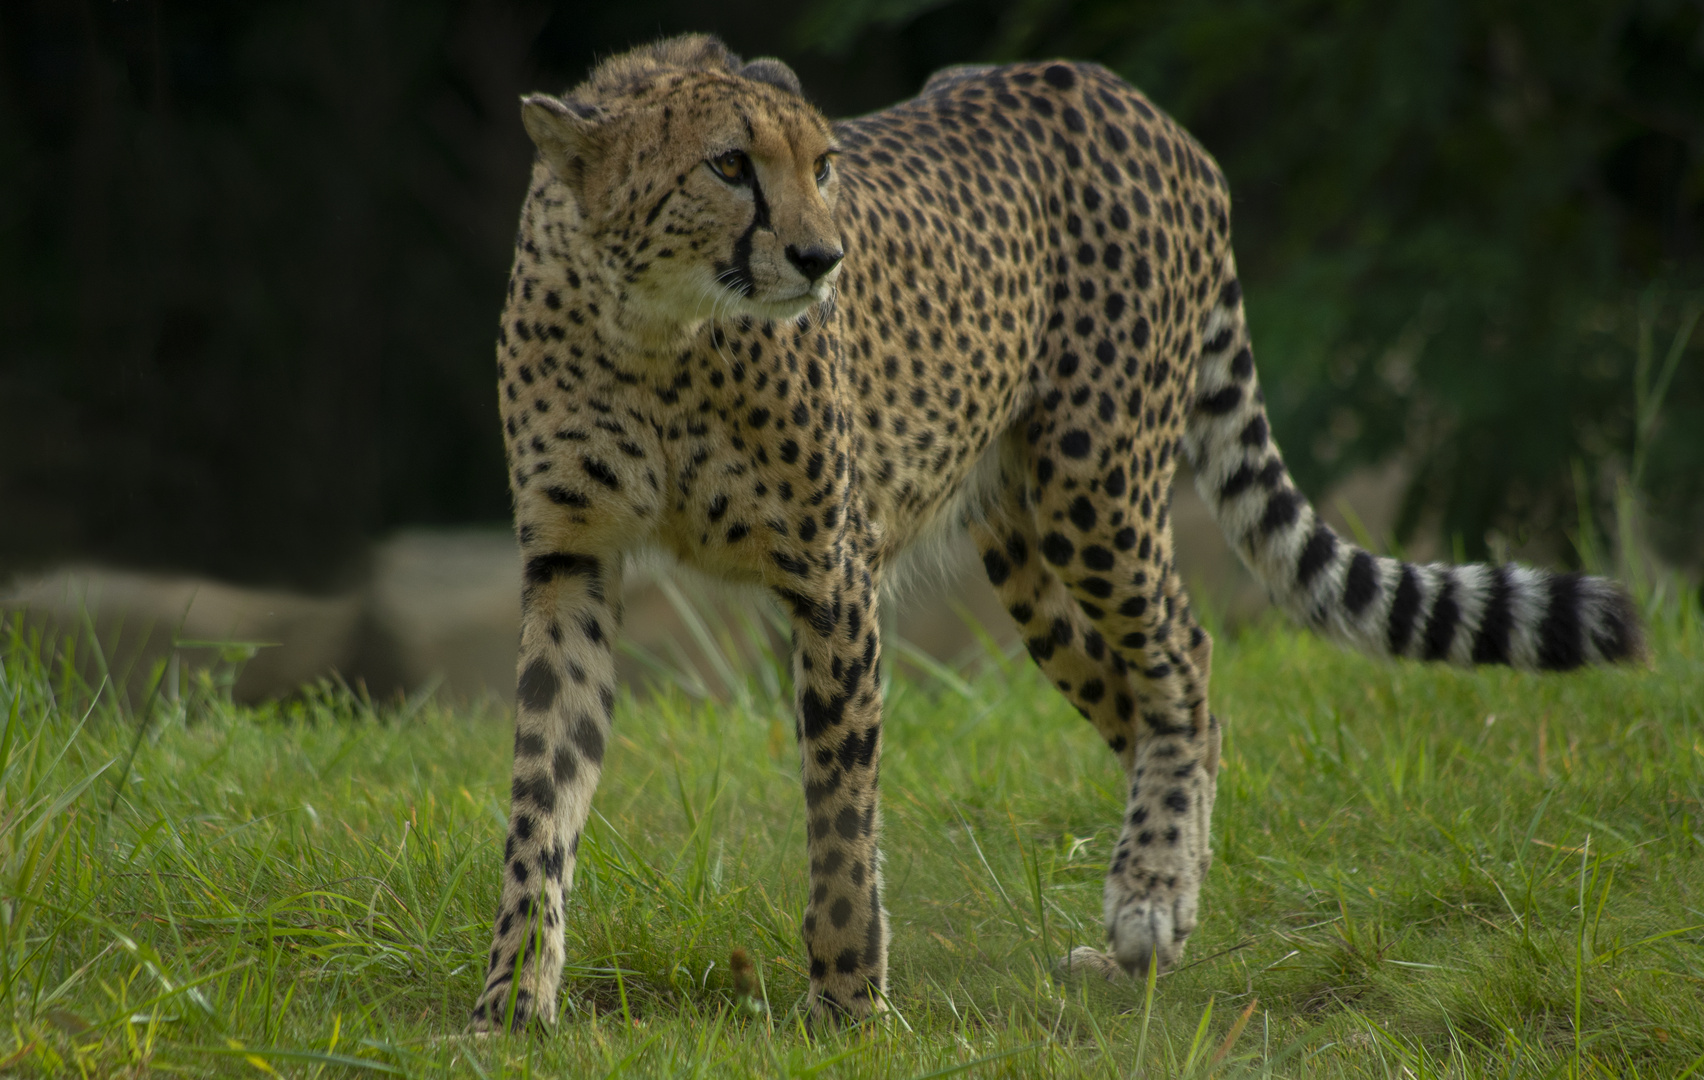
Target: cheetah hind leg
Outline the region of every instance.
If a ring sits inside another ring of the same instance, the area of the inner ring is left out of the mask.
[[[1200,885],[1210,859],[1206,844],[1217,765],[1217,729],[1212,730],[1207,745],[1180,736],[1187,726],[1171,719],[1178,710],[1171,699],[1180,696],[1202,699],[1202,719],[1211,640],[1195,630],[1173,580],[1172,617],[1164,602],[1127,604],[1115,615],[1096,604],[1085,606],[1045,557],[1043,541],[1016,485],[1009,481],[1002,504],[984,520],[970,522],[970,530],[992,584],[1020,628],[1033,660],[1097,731],[1118,758],[1134,790],[1120,845],[1123,858],[1107,881],[1105,912],[1113,953],[1082,945],[1060,960],[1060,971],[1112,978],[1144,967],[1156,952],[1163,963],[1174,962],[1194,924]],[[1165,802],[1179,784],[1190,789],[1190,809],[1184,821],[1164,824],[1157,835],[1145,823],[1176,812]],[[1194,776],[1172,776],[1170,786],[1141,782],[1152,770],[1177,774],[1188,761]],[[1165,646],[1175,633],[1193,645],[1182,651]],[[1178,654],[1177,672],[1159,670],[1172,654]],[[1163,564],[1149,563],[1148,571],[1164,582]],[[1117,631],[1116,648],[1103,635]]]
[[[1140,977],[1156,961],[1162,970],[1176,967],[1198,920],[1200,891],[1211,863],[1210,831],[1221,745],[1221,728],[1206,706],[1212,639],[1194,623],[1182,588],[1168,560],[1157,568],[1159,580],[1144,611],[1119,628],[1120,639],[1131,647],[1129,677],[1139,705],[1139,739],[1133,764],[1127,771],[1129,786],[1125,819],[1103,893],[1103,913],[1112,959],[1127,972]]]
[[[992,583],[1023,632],[1030,653],[1047,676],[1098,730],[1125,769],[1129,796],[1122,833],[1106,883],[1103,910],[1110,952],[1080,947],[1061,962],[1066,970],[1106,976],[1143,971],[1157,958],[1163,967],[1175,964],[1197,920],[1200,889],[1211,859],[1208,839],[1218,762],[1218,730],[1205,705],[1212,640],[1195,624],[1169,558],[1169,541],[1162,526],[1156,543],[1136,545],[1081,529],[1076,544],[1064,544],[1053,530],[1041,535],[1058,515],[1046,504],[1027,509],[1019,484],[1008,478],[1001,506],[971,529]],[[1109,579],[1099,576],[1113,560],[1125,564]]]

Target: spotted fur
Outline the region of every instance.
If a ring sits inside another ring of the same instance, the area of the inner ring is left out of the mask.
[[[1194,620],[1173,562],[1168,513],[1173,470],[1185,454],[1228,537],[1286,610],[1326,634],[1378,654],[1555,669],[1640,655],[1639,626],[1622,590],[1607,581],[1508,567],[1419,567],[1369,556],[1325,528],[1284,470],[1261,405],[1231,250],[1228,190],[1213,159],[1139,93],[1100,66],[1055,62],[949,69],[915,100],[832,126],[800,96],[797,78],[778,60],[743,63],[710,37],[666,40],[607,62],[566,97],[528,97],[522,115],[538,147],[497,347],[502,410],[525,575],[512,800],[503,889],[476,1027],[511,1026],[552,1015],[563,959],[563,903],[609,735],[622,562],[638,546],[657,546],[699,570],[768,587],[790,613],[810,879],[803,925],[814,1014],[863,1016],[883,1008],[888,938],[878,845],[881,720],[877,596],[903,551],[965,527],[1039,666],[1105,739],[1126,774],[1127,810],[1104,890],[1110,959],[1129,971],[1176,962],[1197,918],[1219,757],[1220,727],[1208,708],[1211,641]]]

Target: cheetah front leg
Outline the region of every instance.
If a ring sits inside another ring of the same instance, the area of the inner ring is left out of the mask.
[[[879,676],[879,636],[871,574],[854,560],[826,588],[777,590],[792,610],[797,719],[807,817],[810,894],[802,929],[810,966],[810,1008],[813,1019],[862,1018],[883,1010],[889,926],[882,904],[879,835],[878,781],[881,743],[881,702]]]
[[[621,555],[558,551],[531,555],[525,561],[511,808],[504,854],[503,885],[484,986],[471,1016],[474,1030],[519,1029],[535,1016],[551,1023],[565,952],[564,899],[571,886],[579,840],[600,775],[614,698],[612,640],[620,620]]]

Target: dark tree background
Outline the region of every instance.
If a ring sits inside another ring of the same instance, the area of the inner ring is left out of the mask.
[[[491,364],[491,339],[531,150],[517,120],[517,94],[572,85],[596,57],[668,32],[712,29],[742,53],[784,56],[830,115],[865,111],[912,93],[931,70],[947,63],[1051,54],[1099,59],[1125,74],[1192,128],[1227,169],[1237,202],[1237,245],[1276,431],[1304,485],[1316,492],[1349,467],[1403,453],[1416,466],[1405,525],[1429,511],[1474,554],[1494,531],[1562,554],[1579,493],[1600,516],[1615,482],[1633,476],[1640,339],[1654,380],[1678,331],[1704,299],[1704,5],[1698,0],[1447,2],[1443,0],[817,0],[733,0],[710,14],[687,0],[586,4],[427,0],[180,4],[161,0],[11,0],[0,6],[0,573],[72,559],[207,572],[234,579],[328,588],[359,573],[368,541],[399,525],[504,520],[507,509]],[[1682,351],[1658,419],[1647,427],[1638,485],[1669,557],[1697,563],[1704,529],[1704,328]]]

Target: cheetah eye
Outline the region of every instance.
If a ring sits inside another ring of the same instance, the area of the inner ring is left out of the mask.
[[[750,161],[744,153],[739,151],[730,151],[711,160],[707,163],[720,178],[732,184],[743,184],[749,181],[751,173]]]
[[[826,182],[829,176],[830,170],[830,155],[826,153],[818,157],[815,166],[815,179],[818,184]]]

